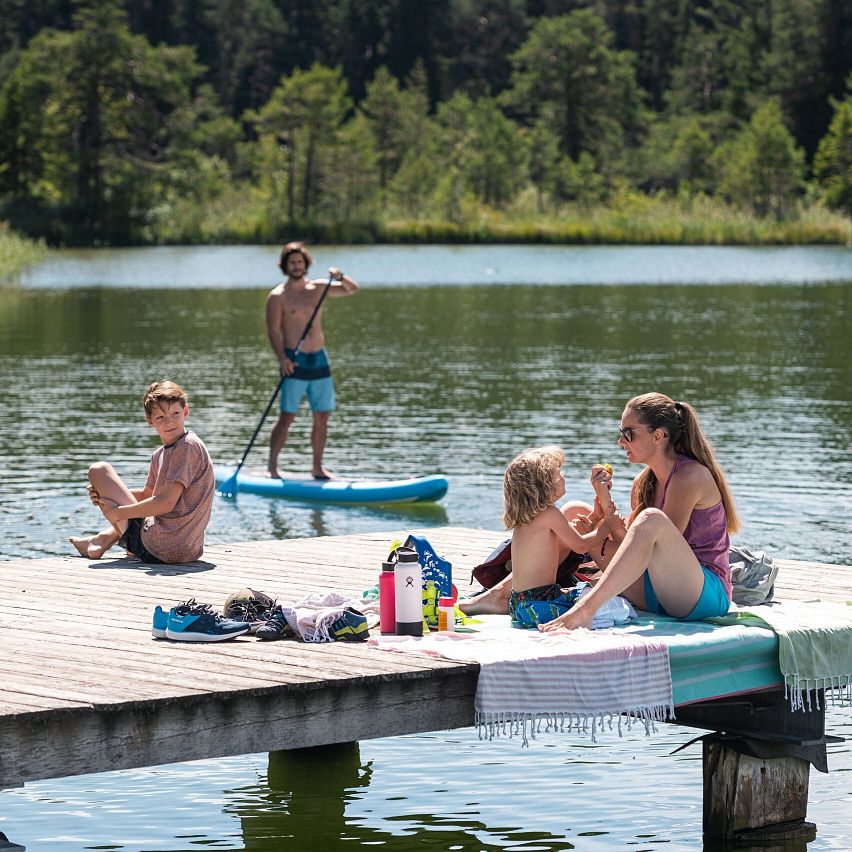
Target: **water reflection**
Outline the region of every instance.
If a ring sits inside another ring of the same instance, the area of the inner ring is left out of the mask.
[[[291,521],[292,507],[282,507],[279,501],[269,500],[269,519],[270,529],[274,538],[283,539],[293,537]],[[329,528],[323,519],[323,510],[319,508],[311,508],[304,513],[307,519],[307,526],[312,536],[329,536]]]
[[[272,752],[269,756],[266,777],[259,776],[257,784],[226,792],[231,800],[225,810],[239,817],[245,849],[260,852],[280,849],[282,841],[291,842],[294,849],[335,849],[341,841],[350,835],[345,813],[347,803],[358,789],[369,787],[371,764],[362,765],[358,742],[351,742],[314,748]],[[378,838],[382,832],[373,832]]]
[[[623,849],[720,852],[731,847],[701,839],[701,749],[671,753],[695,734],[695,730],[667,724],[649,738],[637,730],[620,738],[600,737],[595,745],[577,736],[544,735],[523,752],[517,740],[480,741],[472,729],[376,740],[271,756],[257,754],[37,782],[0,793],[0,829],[31,850],[119,849],[134,852],[154,849],[175,852],[201,847],[265,850],[337,849],[379,845],[395,852],[461,850],[601,850]],[[848,741],[828,745],[830,774],[811,772],[808,819],[820,828],[808,851],[849,848],[843,802],[848,800],[852,755],[848,746],[852,725],[847,708],[828,707],[827,727]],[[806,852],[803,844],[794,842],[786,852]]]
[[[387,817],[388,830],[367,825],[365,816],[347,816],[347,806],[364,797],[372,777],[372,761],[362,762],[359,743],[353,742],[320,747],[269,753],[266,777],[259,775],[257,784],[225,792],[230,800],[224,811],[239,817],[244,847],[249,852],[269,852],[283,848],[333,850],[354,845],[380,846],[386,849],[409,852],[414,846],[427,852],[503,850],[509,842],[512,849],[557,852],[575,849],[574,843],[546,832],[508,826],[490,827],[470,814],[425,813],[412,810],[404,816]],[[435,783],[428,765],[412,766],[410,771],[422,774],[423,784],[435,790]],[[407,796],[393,797],[403,803]]]
[[[362,516],[367,521],[372,520],[375,525],[386,523],[392,526],[437,526],[447,524],[447,511],[442,505],[433,503],[414,503],[373,507],[322,507],[311,504],[300,504],[289,501],[264,498],[264,503],[267,508],[269,527],[273,538],[282,539],[295,537],[332,535],[336,518],[343,511]]]

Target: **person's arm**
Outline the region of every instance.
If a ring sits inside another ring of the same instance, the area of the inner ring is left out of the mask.
[[[560,546],[581,554],[599,547],[602,540],[606,533],[602,525],[588,532],[582,533],[564,517],[557,508],[553,517],[551,528]]]
[[[333,267],[329,269],[329,275],[335,282],[331,287],[329,293],[329,297],[341,297],[355,294],[359,289],[357,282],[338,268]]]
[[[585,516],[590,525],[590,529],[594,529],[598,527],[605,517],[605,512],[598,498],[594,497],[593,510],[589,515]]]
[[[152,495],[132,504],[120,506],[113,501],[103,497],[100,498],[100,505],[106,519],[112,523],[133,518],[142,518],[167,514],[174,509],[184,490],[184,486],[180,482],[172,481],[167,483],[162,493]]]
[[[599,527],[604,518],[604,513],[599,500],[595,496],[594,501],[593,511],[587,515],[579,515],[569,521],[578,533],[583,534],[591,532]]]
[[[611,466],[602,464],[596,464],[592,466],[590,478],[590,482],[596,495],[596,499],[600,504],[603,510],[607,510],[612,500],[610,493],[612,485],[612,470]]]
[[[593,560],[600,569],[604,570],[612,560],[626,534],[626,524],[614,503],[610,500],[610,506],[605,513],[598,526],[597,530],[600,534],[599,544],[595,548],[588,550]]]
[[[282,332],[284,303],[284,295],[271,293],[267,296],[266,305],[266,322],[268,339],[280,365],[281,375],[291,375],[295,368],[293,361],[288,358],[285,352],[285,346]]]

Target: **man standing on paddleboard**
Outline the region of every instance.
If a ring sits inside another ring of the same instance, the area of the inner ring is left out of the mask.
[[[330,365],[324,345],[321,300],[327,290],[328,297],[341,297],[355,294],[359,288],[356,282],[336,267],[329,269],[329,281],[307,279],[307,272],[314,259],[301,242],[291,242],[283,245],[278,266],[287,279],[268,293],[266,304],[267,335],[280,364],[281,375],[285,377],[280,390],[280,413],[271,435],[268,469],[269,477],[278,478],[277,461],[303,398],[307,395],[313,418],[311,437],[312,455],[312,476],[319,481],[333,477],[322,465],[330,413],[335,409],[334,388]]]

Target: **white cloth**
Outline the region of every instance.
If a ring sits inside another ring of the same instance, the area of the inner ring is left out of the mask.
[[[632,619],[636,618],[637,614],[632,604],[625,598],[619,595],[604,603],[595,613],[592,625],[592,630],[606,629],[625,624]],[[583,597],[592,590],[591,584],[583,582],[578,584],[579,598]]]
[[[377,608],[377,604],[366,603],[361,599],[335,592],[327,593],[311,593],[296,603],[282,605],[282,610],[288,624],[297,636],[310,643],[323,643],[335,641],[329,632],[330,626],[339,618],[347,608],[354,608],[368,616],[368,626],[372,612]]]

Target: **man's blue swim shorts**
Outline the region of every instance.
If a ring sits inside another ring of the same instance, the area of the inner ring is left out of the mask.
[[[336,406],[334,387],[329,360],[325,349],[310,353],[300,352],[295,356],[293,349],[285,349],[285,355],[296,363],[294,373],[287,377],[281,388],[280,407],[282,412],[296,414],[303,398],[307,395],[311,410],[315,412],[329,412],[334,410]]]

